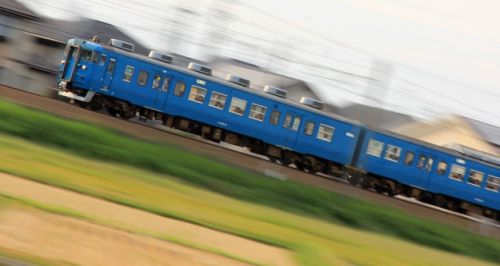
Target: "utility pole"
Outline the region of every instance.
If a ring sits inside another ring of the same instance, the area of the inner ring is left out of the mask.
[[[211,55],[218,55],[222,53],[222,49],[228,43],[232,42],[232,36],[228,33],[228,29],[231,23],[236,20],[236,16],[231,13],[233,8],[234,2],[229,0],[212,0],[210,5],[208,11],[206,22],[208,30],[207,29],[206,40],[207,41],[203,42],[207,49],[207,53]]]
[[[369,78],[367,81],[365,92],[366,100],[371,104],[382,107],[384,105],[386,96],[389,89],[389,85],[393,75],[394,71],[394,67],[393,65],[383,61],[375,59],[373,62],[370,73]]]

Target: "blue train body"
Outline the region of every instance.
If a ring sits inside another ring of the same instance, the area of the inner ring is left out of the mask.
[[[298,168],[306,167],[309,171],[331,173],[331,167],[346,167],[367,173],[365,180],[375,180],[375,186],[399,193],[403,190],[411,189],[473,204],[498,212],[500,208],[500,171],[498,166],[471,158],[457,152],[411,139],[381,130],[370,129],[363,125],[313,108],[226,81],[103,44],[73,38],[68,43],[64,61],[61,65],[58,85],[61,95],[83,102],[90,102],[96,94],[126,106],[134,106],[134,110],[147,110],[166,117],[175,117],[180,124],[193,122],[204,135],[206,127],[216,140],[225,140],[219,135],[232,136],[241,136],[263,145],[261,153],[281,160],[283,164],[295,163]]]
[[[78,53],[70,51],[62,70],[61,80],[69,81],[73,76],[72,85],[78,88],[84,88],[88,91],[117,98],[139,106],[173,116],[183,117],[232,132],[245,135],[282,148],[304,154],[309,154],[344,165],[351,163],[362,125],[356,122],[334,116],[258,91],[232,84],[228,82],[153,60],[143,56],[81,40],[70,40],[70,46],[78,45],[81,55],[79,61],[75,64],[73,56]],[[245,105],[241,112],[230,110],[233,99]],[[280,113],[274,123],[270,123],[274,112]],[[304,134],[308,122],[315,124]],[[221,106],[216,106],[214,102],[215,98],[219,99]],[[74,74],[69,73],[73,68]],[[286,127],[285,120],[289,120]]]

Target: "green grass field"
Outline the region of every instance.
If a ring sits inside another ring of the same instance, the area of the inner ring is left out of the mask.
[[[53,148],[49,149],[4,136],[0,140],[1,157],[0,170],[92,195],[159,214],[186,220],[291,249],[297,252],[299,259],[305,265],[327,265],[330,260],[377,265],[371,262],[399,265],[402,261],[401,253],[417,259],[426,259],[417,252],[412,256],[409,248],[427,250],[389,237],[349,229],[344,226],[381,233],[436,248],[500,263],[500,244],[495,240],[474,235],[457,229],[408,216],[394,210],[380,207],[351,198],[294,183],[274,180],[189,153],[174,147],[133,139],[108,129],[61,119],[4,102],[0,102],[0,131]],[[187,186],[182,183],[187,183],[235,198],[262,205],[273,207],[273,209],[236,201],[208,192]],[[122,163],[119,167],[78,158],[67,152],[101,160]],[[125,164],[177,177],[172,178],[129,167]],[[389,254],[387,246],[403,250],[407,250],[398,254]],[[214,197],[208,200],[203,195]],[[360,253],[364,254],[362,258],[358,259]],[[444,263],[451,261],[445,258]],[[217,202],[223,199],[224,203]]]

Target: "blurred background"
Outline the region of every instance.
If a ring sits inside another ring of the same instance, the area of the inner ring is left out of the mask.
[[[500,80],[499,70],[500,54],[500,2],[492,0],[463,1],[451,0],[430,1],[408,0],[336,0],[266,0],[149,0],[0,0],[0,265],[224,265],[484,265],[500,262],[500,228],[492,210],[476,205],[484,199],[474,194],[473,204],[414,189],[408,197],[390,195],[401,187],[363,190],[330,176],[310,174],[314,167],[305,172],[256,154],[252,155],[247,147],[234,148],[231,144],[217,145],[200,137],[159,125],[163,120],[137,117],[126,121],[80,108],[93,106],[72,104],[58,97],[55,83],[66,44],[72,38],[92,39],[95,35],[104,44],[112,38],[135,44],[135,53],[147,55],[151,49],[171,54],[175,65],[184,69],[191,62],[209,66],[213,76],[223,78],[229,73],[250,80],[250,90],[260,90],[268,84],[288,91],[288,100],[297,101],[304,96],[324,101],[324,111],[359,121],[371,127],[395,132],[438,145],[452,148],[491,161],[500,158]],[[498,175],[469,169],[468,190],[480,191],[476,181],[484,178],[489,200],[497,195]],[[427,165],[417,172],[420,180],[430,171],[434,157],[422,152],[418,161]],[[449,177],[464,182],[465,167],[452,164]],[[387,144],[385,159],[393,160],[398,147]],[[450,211],[468,209],[470,216]],[[451,159],[462,165],[467,162],[457,157]],[[436,161],[438,174],[444,162]],[[316,159],[304,154],[304,161]]]
[[[151,48],[173,54],[175,64],[184,67],[193,61],[211,66],[218,74],[232,73],[251,80],[253,89],[260,89],[266,85],[272,85],[288,90],[290,99],[297,100],[302,96],[320,99],[326,103],[326,110],[374,126],[390,130],[436,144],[461,149],[467,147],[500,156],[500,94],[497,89],[500,84],[499,65],[499,20],[494,11],[500,9],[500,3],[492,1],[471,2],[441,1],[431,7],[419,1],[347,1],[227,1],[223,0],[191,1],[136,1],[92,0],[86,1],[0,0],[0,83],[9,86],[48,96],[55,96],[54,85],[57,71],[67,40],[74,37],[87,38],[97,35],[106,43],[111,37],[136,44],[136,53],[147,54]]]

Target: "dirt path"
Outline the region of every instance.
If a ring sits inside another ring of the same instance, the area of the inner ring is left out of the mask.
[[[112,266],[163,265],[193,265],[197,266],[206,265],[247,265],[224,257],[147,237],[141,236],[75,219],[32,210],[8,209],[0,213],[0,246],[53,260],[64,261],[81,265],[95,266],[100,265]]]
[[[152,232],[212,248],[238,257],[268,265],[294,265],[291,252],[286,250],[210,229],[189,223],[167,218],[146,212],[65,190],[45,185],[6,174],[0,173],[0,193],[34,200],[43,203],[75,210],[92,217],[103,219],[130,228]],[[5,242],[0,233],[0,246]],[[178,265],[193,265],[191,264],[174,264]],[[56,233],[53,235],[60,235],[63,233]],[[29,226],[28,222],[22,224]],[[76,253],[82,252],[75,249]]]

